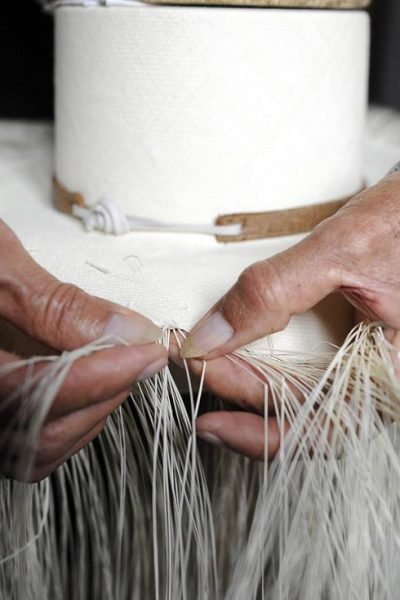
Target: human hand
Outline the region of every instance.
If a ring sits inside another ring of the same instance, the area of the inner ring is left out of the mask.
[[[395,173],[387,177],[375,186],[358,195],[332,217],[323,222],[304,240],[282,253],[252,266],[244,271],[237,282],[194,329],[182,346],[182,356],[189,359],[195,374],[200,372],[201,358],[208,361],[206,383],[209,389],[240,407],[249,408],[252,412],[226,412],[210,413],[200,417],[197,425],[200,436],[213,443],[220,443],[254,458],[264,457],[264,403],[264,387],[223,356],[255,340],[285,328],[291,316],[307,311],[332,292],[339,291],[355,306],[359,315],[386,324],[386,336],[393,345],[400,348],[400,173]],[[279,447],[279,434],[277,420],[269,418],[268,453],[272,457]]]
[[[104,427],[108,416],[127,398],[133,383],[151,376],[163,368],[167,361],[166,350],[159,344],[151,343],[161,338],[161,330],[146,318],[122,307],[89,295],[74,286],[61,283],[38,265],[28,254],[12,231],[0,219],[0,316],[33,339],[56,351],[72,350],[104,336],[120,338],[129,344],[102,350],[79,360],[72,366],[48,414],[37,442],[33,471],[28,480],[35,481],[43,479],[96,437]],[[25,447],[24,432],[13,426],[23,399],[19,393],[28,372],[28,367],[22,367],[0,377],[0,474],[15,478],[20,477],[15,459]],[[0,370],[19,360],[18,356],[0,350]],[[29,378],[46,369],[47,364],[44,360],[29,368]]]

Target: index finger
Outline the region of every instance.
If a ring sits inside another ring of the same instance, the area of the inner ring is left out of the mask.
[[[0,353],[0,361],[9,371],[2,376],[0,371],[0,414],[3,422],[15,418],[23,406],[27,407],[32,398],[39,393],[35,401],[39,403],[39,408],[29,406],[29,410],[47,410],[40,403],[52,402],[46,414],[49,419],[65,415],[116,396],[131,386],[135,382],[152,376],[167,364],[167,353],[164,347],[159,344],[150,344],[145,346],[120,346],[102,350],[81,358],[69,366],[63,374],[50,362],[46,361],[30,363],[16,362],[16,357],[5,352]],[[42,389],[43,395],[39,396]]]

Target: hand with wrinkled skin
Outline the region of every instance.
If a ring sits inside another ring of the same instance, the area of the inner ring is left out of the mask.
[[[72,366],[45,421],[37,446],[34,469],[28,480],[39,482],[96,437],[104,428],[107,418],[126,399],[134,382],[148,377],[162,369],[168,360],[166,350],[159,344],[152,343],[161,337],[161,331],[152,322],[136,313],[90,295],[71,285],[61,283],[38,265],[28,254],[12,231],[0,219],[0,317],[15,326],[32,339],[56,351],[72,350],[106,335],[116,336],[126,341],[129,345],[122,345],[100,351],[79,360]],[[21,387],[26,371],[26,366],[0,378],[0,475],[18,479],[10,460],[10,449],[15,456],[24,445],[23,433],[12,427],[18,406],[8,400]],[[0,368],[18,360],[18,356],[0,350]],[[44,370],[46,362],[35,364],[34,373]]]
[[[197,424],[199,435],[210,442],[223,445],[253,458],[264,459],[264,420],[262,416],[264,405],[263,386],[223,356],[253,341],[285,328],[291,316],[300,314],[310,309],[329,294],[340,291],[353,305],[359,317],[381,322],[386,326],[386,337],[396,348],[400,348],[400,173],[389,176],[353,199],[335,215],[323,222],[299,243],[280,254],[251,266],[242,273],[237,282],[199,323],[182,346],[182,357],[189,358],[192,370],[199,375],[201,371],[201,358],[208,361],[206,385],[216,394],[226,399],[243,411],[210,413],[200,417]],[[279,448],[279,433],[276,420],[270,418],[268,455],[272,457]],[[170,353],[179,363],[179,351],[175,346]]]

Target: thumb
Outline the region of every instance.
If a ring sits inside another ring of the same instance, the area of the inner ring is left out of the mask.
[[[182,346],[182,358],[212,358],[229,353],[255,340],[285,328],[291,316],[305,312],[338,287],[340,282],[335,267],[328,254],[324,231],[316,230],[311,235],[286,251],[267,260],[254,264],[243,272],[236,283],[228,292],[196,326]]]
[[[121,338],[129,344],[143,344],[155,341],[161,337],[161,330],[149,320],[139,314],[114,304],[87,294],[77,287],[60,282],[37,264],[26,251],[13,232],[0,220],[0,315],[33,338],[54,349],[61,350],[71,350],[106,335]]]

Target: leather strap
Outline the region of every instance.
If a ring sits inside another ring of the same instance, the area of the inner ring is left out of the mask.
[[[85,208],[85,201],[83,196],[79,193],[74,193],[67,190],[54,176],[53,181],[53,202],[55,207],[60,211],[64,213],[72,216],[73,212],[72,211],[74,204]]]
[[[282,210],[253,213],[238,213],[218,216],[214,225],[231,225],[240,224],[242,228],[242,233],[238,235],[216,235],[216,241],[223,243],[241,242],[260,239],[286,236],[303,233],[310,231],[321,222],[334,214],[350,200],[353,196],[323,203]],[[72,215],[74,205],[85,207],[84,197],[79,193],[69,192],[55,177],[54,182],[54,204],[57,209],[66,214]]]
[[[247,213],[224,215],[219,216],[216,221],[216,225],[224,225],[241,224],[243,233],[238,236],[217,236],[217,241],[224,243],[233,242],[246,241],[267,238],[280,237],[309,232],[320,223],[324,220],[333,215],[350,200],[354,196],[350,196],[345,198],[324,203],[304,206],[290,209],[253,213]]]

